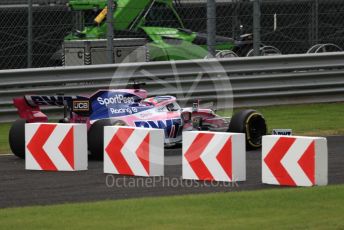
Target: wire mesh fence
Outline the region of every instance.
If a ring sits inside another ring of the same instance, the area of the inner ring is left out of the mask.
[[[17,9],[15,10],[8,8],[2,9],[0,14],[2,18],[1,20],[2,22],[0,25],[0,37],[1,35],[0,50],[1,53],[0,58],[0,68],[18,68],[27,66],[25,57],[27,48],[27,17],[24,17],[26,10],[24,9]]]
[[[338,46],[338,49],[332,46],[332,50],[338,50],[343,47],[344,43],[343,36],[344,23],[342,19],[342,16],[344,8],[344,1],[328,0],[280,1],[274,0],[263,4],[262,11],[261,27],[262,39],[264,43],[272,44],[280,49],[284,53],[305,53],[313,46],[319,44],[334,44]],[[328,51],[331,51],[331,47],[328,45]]]
[[[69,48],[70,53],[76,52],[74,56],[66,56],[66,50],[62,47],[69,47],[68,42],[79,40],[89,40],[93,42],[102,39],[107,39],[106,26],[106,17],[99,23],[95,23],[95,19],[99,16],[106,6],[106,0],[33,0],[32,17],[32,28],[29,27],[28,8],[26,0],[0,0],[0,69],[5,69],[35,67],[60,66],[66,64],[66,58],[83,57],[83,62],[77,61],[73,64],[89,64],[100,63],[87,56],[90,50],[82,52],[74,47]],[[186,55],[183,59],[198,58],[204,58],[207,47],[207,0],[156,1],[150,0],[116,0],[114,23],[114,37],[124,39],[123,44],[128,47],[134,42],[124,43],[131,38],[146,38],[146,45],[139,42],[140,46],[145,46],[149,52],[145,60],[161,60],[178,58],[178,51],[177,47],[185,42],[201,47],[205,50],[191,56]],[[340,0],[260,0],[260,7],[259,30],[261,37],[260,42],[266,46],[274,46],[284,54],[332,51],[340,50],[344,45],[344,23],[342,16],[344,9],[344,2]],[[253,24],[254,18],[252,1],[238,0],[216,0],[216,44],[217,51],[224,51],[231,50],[239,56],[246,56],[253,48],[254,29]],[[105,63],[107,59],[102,56],[106,48],[95,47],[94,51]],[[118,49],[116,53],[128,53],[128,51]],[[28,35],[31,28],[32,38]],[[154,59],[154,54],[161,57]],[[324,46],[316,44],[328,44]]]
[[[32,29],[32,41],[28,37],[28,8],[26,7],[19,6],[14,8],[10,7],[6,8],[0,8],[1,21],[0,30],[0,69],[21,68],[25,68],[29,66],[28,59],[28,44],[32,43],[32,60],[31,67],[37,67],[56,66],[61,65],[61,63],[56,55],[56,53],[60,48],[66,34],[74,28],[73,20],[76,14],[65,9],[67,7],[53,6],[33,7],[32,18],[33,22]]]

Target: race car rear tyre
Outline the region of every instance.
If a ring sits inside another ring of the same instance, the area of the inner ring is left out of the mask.
[[[88,132],[88,148],[90,152],[90,159],[97,160],[101,160],[103,159],[103,155],[104,143],[103,145],[104,137],[104,127],[107,126],[127,126],[124,122],[120,120],[103,119],[95,122],[90,128]]]
[[[25,157],[25,128],[26,120],[24,119],[17,119],[12,125],[9,132],[9,144],[13,154],[20,158],[24,159]]]
[[[267,127],[266,122],[262,114],[254,110],[244,110],[235,114],[231,119],[228,131],[238,133],[246,133],[246,146],[248,150],[252,150],[260,148],[262,144],[262,136],[266,135],[267,131]]]

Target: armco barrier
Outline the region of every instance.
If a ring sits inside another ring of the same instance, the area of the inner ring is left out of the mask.
[[[117,126],[104,127],[104,173],[139,176],[164,176],[164,130],[158,129],[137,128]]]
[[[205,180],[224,181],[228,182],[237,181],[246,181],[246,154],[245,135],[236,133],[203,132],[199,131],[183,132],[183,153],[182,168],[183,170],[182,175],[183,179]]]
[[[262,146],[262,182],[267,184],[293,186],[303,186],[326,185],[328,180],[328,159],[327,142],[326,138],[312,137],[270,136],[264,136]]]
[[[25,167],[28,170],[61,171],[68,171],[87,170],[88,161],[87,156],[88,158],[87,144],[87,129],[86,125],[80,124],[64,124],[42,123],[30,123],[25,125],[25,140],[26,144]]]
[[[292,55],[234,58],[182,61],[173,62],[173,72],[171,68],[171,62],[160,62],[138,63],[51,68],[12,70],[0,70],[0,122],[11,122],[18,118],[17,112],[13,105],[12,98],[27,95],[54,95],[63,93],[67,95],[88,95],[100,89],[108,88],[112,80],[118,81],[115,88],[126,88],[128,77],[147,84],[144,88],[155,95],[164,95],[168,94],[176,96],[180,102],[191,103],[200,99],[202,103],[217,102],[216,108],[220,109],[223,101],[234,99],[234,107],[246,107],[270,105],[311,103],[344,101],[344,52],[338,53],[331,53],[300,55]],[[61,111],[61,108],[46,107],[42,108],[44,113],[48,113],[50,118],[56,117],[56,112]],[[188,89],[195,83],[198,73],[203,73],[204,75],[197,84],[197,89],[189,95]],[[228,86],[220,84],[224,81],[230,81],[233,94]],[[124,68],[128,73],[113,75],[117,71],[121,72]],[[222,66],[223,71],[219,70],[218,65]],[[187,94],[191,97],[179,97]],[[214,83],[217,87],[215,94],[214,89]]]

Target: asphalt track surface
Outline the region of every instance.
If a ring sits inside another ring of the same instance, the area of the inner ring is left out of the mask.
[[[247,152],[247,181],[236,184],[222,183],[207,183],[191,181],[184,181],[180,179],[182,171],[181,164],[181,149],[170,149],[166,151],[165,164],[165,177],[150,178],[107,175],[103,173],[103,167],[102,162],[93,161],[89,162],[89,170],[80,172],[52,172],[30,171],[24,170],[24,161],[15,157],[10,155],[0,156],[0,208],[34,205],[44,205],[76,202],[108,200],[160,196],[186,194],[217,192],[228,192],[269,188],[274,188],[278,187],[261,184],[261,153],[258,151],[253,151]],[[329,184],[344,184],[344,137],[328,137],[329,155]]]

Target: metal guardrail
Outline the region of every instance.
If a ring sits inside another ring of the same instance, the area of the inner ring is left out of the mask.
[[[147,82],[146,88],[148,92],[153,91],[155,95],[178,95],[189,90],[200,72],[204,75],[199,82],[196,91],[192,93],[191,99],[200,99],[204,102],[233,98],[235,107],[249,107],[269,105],[344,101],[344,53],[327,53],[329,54],[293,55],[242,58],[198,60],[190,61],[180,61],[172,63],[168,62],[139,63],[69,67],[33,69],[9,70],[0,71],[0,122],[7,122],[16,119],[16,110],[12,104],[12,98],[29,94],[53,95],[62,92],[68,95],[88,94],[100,89],[108,88],[110,83],[114,78],[114,72],[123,71],[121,75],[116,74],[116,78],[127,79],[127,72],[132,72],[132,78]],[[172,90],[161,87],[161,83],[181,86]],[[224,81],[231,81],[232,91],[225,85],[220,84]],[[47,108],[48,113],[56,112],[56,108]],[[212,84],[217,84],[216,94],[213,87],[208,87]],[[120,83],[118,87],[126,87]],[[153,75],[155,80],[149,80]],[[178,78],[176,77],[175,68]]]

